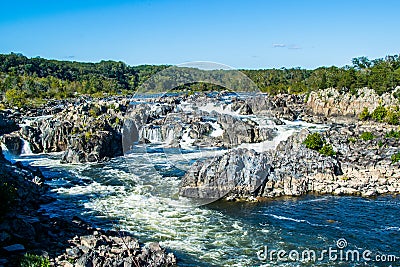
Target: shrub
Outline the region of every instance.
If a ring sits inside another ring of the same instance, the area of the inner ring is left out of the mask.
[[[385,137],[388,138],[394,138],[399,139],[400,137],[400,132],[398,131],[394,131],[392,128],[392,130],[386,133]]]
[[[376,137],[370,132],[363,132],[360,136],[361,139],[365,141],[372,140]]]
[[[359,119],[365,121],[370,119],[371,117],[371,113],[370,115],[369,111],[367,107],[364,107],[363,111],[359,114]]]
[[[324,143],[323,139],[321,135],[321,134],[316,132],[316,133],[309,134],[306,138],[303,143],[307,148],[315,150],[319,150],[323,147]]]
[[[400,161],[400,152],[396,153],[391,156],[392,163],[395,163]]]
[[[20,265],[22,267],[49,267],[50,265],[50,263],[48,259],[44,257],[31,254],[25,254],[21,260]]]
[[[376,121],[378,122],[382,122],[384,119],[387,113],[387,111],[385,107],[381,105],[379,105],[371,114],[371,118]]]
[[[120,118],[116,117],[115,119],[115,123],[118,125],[119,125],[121,121],[120,122]]]
[[[5,96],[6,101],[10,104],[14,106],[20,107],[25,106],[27,102],[27,98],[26,94],[23,90],[15,89],[10,89],[6,91]]]
[[[323,155],[328,156],[332,156],[336,155],[336,153],[333,149],[332,145],[330,144],[324,144],[323,146],[318,152]]]
[[[389,124],[394,125],[398,125],[399,123],[399,113],[393,110],[388,110],[385,118],[385,122],[387,122]]]

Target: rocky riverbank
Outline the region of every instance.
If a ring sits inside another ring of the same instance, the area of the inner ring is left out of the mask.
[[[78,217],[64,218],[50,217],[39,211],[41,205],[55,200],[45,194],[48,188],[44,183],[45,178],[37,168],[26,167],[19,163],[13,164],[5,159],[0,148],[0,195],[1,201],[0,216],[0,266],[19,266],[24,254],[36,255],[46,258],[51,266],[176,266],[176,258],[172,253],[168,253],[156,243],[151,243],[147,245],[142,244],[135,238],[128,233],[120,231],[107,231],[93,227]]]
[[[400,194],[400,175],[399,162],[393,159],[393,155],[399,152],[399,137],[395,127],[379,124],[365,124],[361,123],[347,126],[333,126],[327,131],[321,134],[326,143],[331,144],[337,155],[328,156],[306,147],[304,141],[311,133],[307,130],[303,130],[299,133],[280,143],[275,150],[259,153],[249,150],[242,149],[232,150],[221,156],[195,163],[182,179],[181,196],[197,198],[209,197],[232,199],[241,199],[272,198],[284,196],[298,196],[309,194],[358,195],[369,197],[385,194]],[[372,136],[370,140],[363,136]]]
[[[253,201],[286,196],[299,196],[308,194],[359,195],[366,197],[400,193],[399,148],[399,128],[384,123],[358,122],[358,114],[363,110],[363,100],[371,111],[377,104],[396,105],[396,100],[391,96],[378,96],[364,88],[358,97],[353,98],[348,95],[338,95],[328,90],[306,96],[280,95],[276,96],[258,95],[245,98],[224,92],[212,96],[205,94],[160,97],[134,100],[122,97],[103,99],[82,99],[50,103],[42,110],[0,111],[0,126],[1,141],[11,154],[21,154],[28,145],[32,153],[53,152],[63,152],[60,160],[64,163],[100,162],[123,155],[132,144],[149,143],[158,143],[168,148],[201,147],[227,148],[226,154],[195,162],[182,179],[180,194],[184,197],[214,199],[224,198],[230,200],[244,199]],[[17,264],[23,254],[27,252],[48,257],[54,266],[174,266],[177,259],[155,243],[145,246],[127,233],[108,231],[94,228],[79,218],[51,218],[37,211],[40,205],[52,201],[46,194],[45,178],[38,170],[11,163],[1,157],[0,174],[2,190],[2,215],[0,225],[0,265],[12,266]],[[304,130],[279,143],[275,149],[259,152],[250,149],[236,148],[242,145],[272,141],[279,134],[278,127],[300,118],[311,122],[330,123],[330,129],[320,134],[325,146],[331,147],[333,151],[308,148],[304,141],[312,133],[308,130]]]
[[[165,142],[172,147],[180,147],[185,140],[196,146],[223,147],[232,148],[244,143],[255,143],[270,140],[277,134],[273,127],[264,127],[253,119],[258,116],[267,117],[276,125],[283,124],[282,119],[292,121],[299,119],[314,123],[354,123],[358,121],[358,116],[365,106],[371,111],[379,105],[392,106],[399,102],[392,94],[376,95],[373,91],[365,88],[359,90],[356,95],[348,93],[342,93],[334,89],[329,89],[313,92],[309,96],[285,95],[270,96],[263,94],[245,97],[225,92],[214,95],[203,94],[172,96],[164,96],[155,98],[131,99],[124,97],[111,97],[103,99],[81,98],[74,100],[49,102],[41,109],[32,109],[2,112],[0,119],[1,130],[12,134],[3,136],[2,142],[15,154],[21,153],[22,147],[21,138],[28,142],[32,153],[64,152],[61,161],[67,163],[100,162],[123,154],[123,136],[131,141],[132,134],[137,136],[135,141],[150,142]],[[132,133],[130,128],[122,132],[127,120],[136,125],[136,133]],[[36,116],[35,120],[22,123],[27,117]],[[9,120],[12,116],[21,126]]]

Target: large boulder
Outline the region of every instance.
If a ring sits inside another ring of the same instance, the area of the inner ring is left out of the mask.
[[[88,132],[84,134],[72,137],[69,141],[68,147],[62,156],[62,162],[67,163],[95,162],[103,161],[117,156],[121,156],[123,152],[122,145],[122,138],[121,134],[115,132],[105,131],[98,131],[93,133]]]
[[[77,103],[68,105],[63,111],[51,117],[43,118],[33,122],[28,126],[21,127],[20,135],[29,142],[33,153],[48,152],[65,152],[62,157],[62,162],[70,163],[87,162],[96,162],[119,156],[123,154],[122,145],[122,126],[123,122],[121,110],[125,109],[113,102],[109,102],[100,100],[98,101]],[[146,122],[147,118],[144,112],[143,122]],[[140,109],[144,111],[147,109]]]
[[[43,152],[44,148],[43,147],[41,133],[40,127],[23,126],[20,130],[20,134],[22,138],[28,141],[30,145],[30,147],[33,153],[38,153]]]
[[[224,131],[222,137],[225,144],[229,147],[235,146],[244,143],[249,143],[254,142],[255,136],[254,125],[227,114],[218,114],[217,122],[221,125]]]
[[[196,162],[185,175],[182,180],[180,191],[181,196],[193,198],[210,199],[218,199],[223,197],[232,196],[246,197],[256,194],[261,185],[267,180],[272,170],[271,166],[269,165],[265,154],[260,154],[252,150],[242,149],[234,149],[223,155],[203,161]]]

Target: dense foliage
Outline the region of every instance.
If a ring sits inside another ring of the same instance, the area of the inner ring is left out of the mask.
[[[369,112],[368,108],[365,107],[361,113],[359,115],[359,119],[365,121],[369,120],[373,120],[377,122],[385,122],[392,125],[399,125],[400,123],[400,110],[399,106],[385,107],[381,105],[380,105],[374,109],[372,113]]]
[[[392,129],[391,131],[390,129],[390,131],[386,133],[385,137],[389,138],[393,138],[398,139],[400,138],[400,131],[396,131]]]
[[[316,133],[309,134],[306,138],[303,143],[307,148],[315,150],[318,150],[322,148],[324,144],[324,141],[320,133],[314,132]]]
[[[320,133],[316,132],[315,133],[309,134],[303,142],[303,143],[307,148],[318,151],[321,154],[327,156],[332,156],[336,155],[336,153],[333,148],[332,145],[327,143],[324,139]]]
[[[7,55],[0,55],[0,92],[9,104],[19,106],[37,102],[43,99],[56,98],[60,99],[82,94],[88,94],[96,96],[103,96],[103,94],[124,94],[133,93],[151,77],[156,73],[169,67],[165,65],[157,66],[153,65],[129,66],[122,62],[110,61],[102,61],[98,63],[88,63],[65,61],[49,60],[38,57],[34,58],[28,58],[20,54],[11,53]],[[260,90],[271,94],[284,93],[303,93],[308,91],[333,87],[341,90],[353,92],[358,88],[367,87],[372,88],[379,94],[390,91],[400,84],[400,59],[398,54],[381,59],[370,60],[366,57],[354,58],[351,66],[339,67],[322,67],[312,70],[297,68],[285,69],[242,70],[256,85]],[[176,90],[189,89],[198,91],[213,90],[218,90],[222,88],[218,83],[208,82],[190,82],[191,80],[198,81],[203,81],[205,70],[201,73],[197,72],[185,73],[173,72],[174,79],[185,83],[185,86],[178,86]],[[218,81],[220,77],[230,72],[231,85],[246,90],[248,85],[243,83],[243,79],[233,72],[225,70],[212,70],[213,80]],[[158,76],[148,88],[169,88],[175,86],[170,78],[171,72]]]

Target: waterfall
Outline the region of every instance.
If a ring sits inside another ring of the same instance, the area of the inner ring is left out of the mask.
[[[224,131],[221,127],[219,123],[215,122],[211,122],[209,123],[213,128],[214,129],[213,132],[209,135],[212,137],[219,137],[223,135]]]
[[[22,142],[23,142],[23,146],[21,150],[21,155],[31,155],[33,154],[31,149],[30,144],[27,140],[21,138]]]
[[[172,144],[175,138],[174,129],[175,128],[168,127],[167,130],[165,143],[168,144]]]
[[[161,129],[160,127],[146,126],[145,126],[141,128],[140,133],[140,138],[145,138],[149,140],[151,142],[162,142],[162,138]]]

